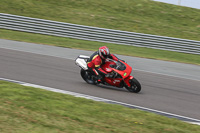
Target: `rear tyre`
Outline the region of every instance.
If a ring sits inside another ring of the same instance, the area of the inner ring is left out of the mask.
[[[95,82],[94,77],[91,73],[92,72],[86,71],[88,70],[81,69],[80,73],[82,78],[89,84],[96,84],[96,80]]]
[[[134,78],[129,81],[131,85],[130,87],[126,87],[127,90],[134,93],[137,93],[141,91],[141,84],[137,81],[138,80]]]

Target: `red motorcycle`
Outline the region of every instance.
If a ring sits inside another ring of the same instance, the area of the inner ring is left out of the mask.
[[[104,77],[102,84],[109,85],[121,88],[125,87],[128,91],[132,92],[137,93],[141,91],[141,86],[139,82],[132,76],[130,76],[132,69],[133,68],[123,61],[122,60],[116,61],[109,59],[100,67],[103,69],[111,76],[107,77]],[[80,73],[82,77],[87,83],[92,84],[98,84],[97,80],[96,79],[96,75],[93,75],[88,69],[87,65],[87,61],[89,58],[89,56],[80,55],[75,61],[77,66],[81,67],[81,69]]]

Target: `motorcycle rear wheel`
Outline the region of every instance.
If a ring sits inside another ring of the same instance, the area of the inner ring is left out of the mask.
[[[134,78],[129,81],[131,85],[130,87],[126,87],[127,90],[134,93],[137,93],[141,91],[141,84],[137,81],[138,80]]]
[[[92,72],[86,71],[88,70],[81,69],[80,73],[82,78],[89,84],[96,84],[96,81],[95,83],[94,76],[90,73]]]

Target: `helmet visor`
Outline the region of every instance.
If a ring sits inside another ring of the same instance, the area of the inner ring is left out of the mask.
[[[108,58],[108,55],[105,55],[103,52],[102,55],[105,59]]]

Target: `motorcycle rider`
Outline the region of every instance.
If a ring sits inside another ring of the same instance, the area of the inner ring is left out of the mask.
[[[89,60],[88,61],[87,65],[89,70],[95,74],[98,82],[102,82],[102,79],[105,77],[109,77],[112,76],[101,68],[101,65],[104,64],[106,59],[109,58],[114,60],[116,61],[120,60],[115,56],[116,55],[110,54],[109,48],[107,46],[103,46],[99,48],[98,51],[95,52],[91,55]]]

